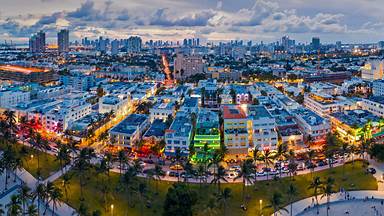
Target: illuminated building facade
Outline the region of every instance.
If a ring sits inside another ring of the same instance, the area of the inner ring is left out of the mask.
[[[198,114],[195,132],[194,141],[194,147],[201,148],[203,148],[206,143],[208,147],[218,149],[220,146],[220,141],[219,122],[219,118],[218,114],[212,111],[210,111],[206,109],[201,109]]]

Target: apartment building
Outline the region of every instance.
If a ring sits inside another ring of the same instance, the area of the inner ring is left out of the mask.
[[[157,119],[159,119],[163,121],[166,121],[169,115],[170,116],[174,117],[176,112],[175,105],[173,102],[172,102],[163,102],[156,104],[152,109],[151,107],[149,111],[150,113],[150,121],[152,122]]]
[[[356,104],[353,102],[344,97],[340,96],[336,97],[323,93],[312,92],[304,95],[304,106],[310,109],[315,112],[319,115],[323,117],[325,117],[332,113],[337,112],[341,112],[345,110],[349,110],[354,109],[356,108]]]
[[[183,155],[188,155],[189,149],[190,143],[191,145],[192,135],[192,128],[193,130],[190,114],[182,111],[178,111],[180,112],[177,112],[176,116],[170,127],[170,128],[165,131],[165,139],[166,143],[165,154],[168,155],[174,155],[176,150],[176,149],[180,149]]]
[[[204,147],[204,145],[208,144],[208,147],[217,149],[220,148],[220,140],[219,121],[219,117],[217,113],[209,110],[207,109],[201,109],[198,114],[197,117],[197,121],[195,130],[194,143],[194,147],[200,148]]]

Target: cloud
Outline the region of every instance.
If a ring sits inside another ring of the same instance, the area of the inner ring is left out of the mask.
[[[173,16],[168,8],[162,8],[157,10],[156,10],[152,16],[151,17],[149,23],[149,25],[167,26],[182,26],[187,27],[200,26],[204,26],[208,25],[209,20],[217,14],[214,10],[203,10],[196,12],[190,13],[184,16],[179,17],[175,17]]]

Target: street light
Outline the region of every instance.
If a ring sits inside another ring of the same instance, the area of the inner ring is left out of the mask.
[[[260,215],[262,215],[262,201],[263,203],[262,199],[259,200],[260,208]]]
[[[114,205],[112,203],[111,206],[111,215],[113,216]]]
[[[35,157],[34,156],[32,153],[30,156],[31,160]]]

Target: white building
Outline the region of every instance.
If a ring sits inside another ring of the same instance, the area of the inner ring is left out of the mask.
[[[130,101],[128,96],[120,95],[108,95],[99,99],[99,113],[107,113],[114,112],[117,116],[122,115],[127,113],[129,109],[129,103]]]
[[[338,96],[340,97],[336,97],[323,93],[309,93],[304,95],[304,106],[310,109],[315,112],[321,116],[325,117],[332,113],[337,112],[343,112],[344,110],[348,110],[355,109],[356,107],[355,103],[351,101],[344,97]]]
[[[193,55],[194,56],[187,56],[179,54],[178,54],[174,61],[174,78],[177,79],[184,79],[192,75],[204,73],[204,69],[205,65],[203,61],[202,57]]]
[[[175,118],[169,129],[168,128],[165,132],[165,139],[166,143],[165,154],[168,155],[172,155],[175,153],[176,149],[180,149],[183,154],[188,154],[189,150],[189,146],[191,142],[192,136],[192,128],[193,130],[192,123],[190,117],[190,113],[186,113],[181,111],[177,113]]]
[[[129,148],[134,148],[136,143],[138,143],[145,131],[149,126],[149,119],[147,115],[139,114],[131,114],[121,122],[110,130],[109,133],[111,140],[112,145],[114,145],[118,147]]]
[[[362,79],[369,81],[371,81],[379,79],[383,79],[383,75],[384,61],[376,60],[372,60],[368,62],[362,67],[361,71],[362,75]]]
[[[170,102],[164,102],[156,105],[152,108],[149,110],[150,114],[150,121],[152,122],[156,119],[161,119],[159,120],[166,121],[168,117],[169,116],[170,116],[174,117],[175,113],[175,107],[174,103]]]
[[[0,91],[0,107],[4,108],[8,108],[11,106],[13,106],[21,102],[29,102],[30,100],[30,92],[26,92],[17,90],[18,91],[8,90],[3,90],[5,91]]]
[[[376,96],[383,96],[384,94],[384,80],[377,80],[373,81],[372,85],[373,95]]]
[[[382,96],[375,96],[377,97],[372,97],[368,99],[362,99],[362,108],[378,116],[383,117],[384,117],[384,97]]]

